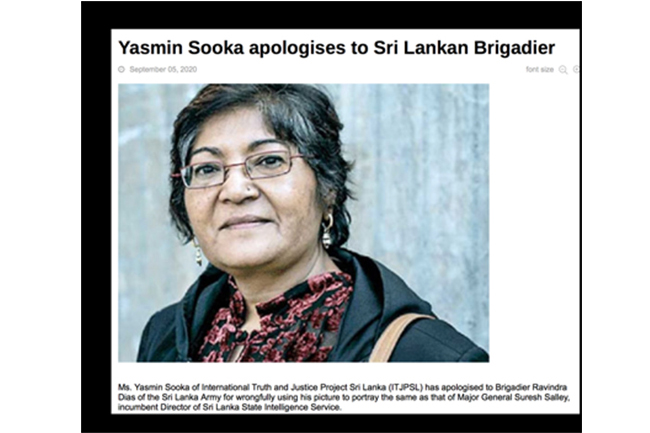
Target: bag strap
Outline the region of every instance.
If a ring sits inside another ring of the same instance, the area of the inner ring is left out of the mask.
[[[375,345],[369,358],[369,362],[388,362],[397,343],[401,335],[408,325],[414,321],[423,318],[436,319],[436,317],[428,315],[413,313],[408,313],[394,319],[383,332]]]

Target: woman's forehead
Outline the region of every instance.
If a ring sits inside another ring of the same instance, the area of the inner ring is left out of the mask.
[[[231,154],[239,154],[243,155],[267,150],[282,149],[294,150],[297,148],[293,144],[281,139],[272,131],[261,112],[255,107],[246,107],[232,110],[212,116],[202,124],[192,146],[189,150],[189,157],[206,149],[219,156],[227,157]]]
[[[255,108],[239,108],[214,115],[207,119],[201,126],[197,135],[196,144],[203,141],[220,140],[229,140],[244,139],[249,137],[253,139],[268,138],[274,138],[275,134],[268,126],[260,111]]]

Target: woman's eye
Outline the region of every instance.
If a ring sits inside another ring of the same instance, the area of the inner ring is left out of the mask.
[[[194,167],[194,175],[198,177],[205,177],[212,176],[216,175],[220,173],[222,169],[220,165],[215,163],[208,163],[204,164],[201,164]]]
[[[280,166],[284,164],[285,162],[284,158],[280,155],[267,155],[263,157],[257,162],[257,165],[260,165],[264,167],[270,168]]]

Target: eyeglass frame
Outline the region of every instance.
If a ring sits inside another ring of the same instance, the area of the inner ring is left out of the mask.
[[[181,178],[183,185],[188,189],[204,189],[223,185],[227,181],[227,176],[231,167],[244,166],[244,173],[248,179],[253,180],[265,179],[283,176],[291,172],[294,158],[311,158],[311,156],[302,154],[291,155],[289,150],[276,150],[274,151],[267,151],[253,154],[245,158],[243,162],[225,165],[221,165],[224,172],[223,176],[224,178],[223,182],[213,185],[194,187],[188,186],[184,177],[183,171],[191,167],[212,162],[217,162],[221,164],[218,160],[212,161],[199,162],[182,167],[178,173],[172,173],[169,177],[176,178]],[[248,166],[246,164],[249,159],[263,155],[283,152],[289,153],[289,167],[286,172],[274,175],[253,178],[249,172]]]

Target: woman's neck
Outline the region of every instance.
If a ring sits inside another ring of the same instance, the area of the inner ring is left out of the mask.
[[[335,272],[340,270],[328,255],[324,248],[319,246],[313,255],[290,269],[281,270],[274,272],[267,271],[256,273],[251,272],[233,273],[236,284],[245,301],[246,307],[246,317],[243,330],[259,329],[259,318],[255,306],[260,303],[266,302],[272,299],[313,276],[328,272]]]

